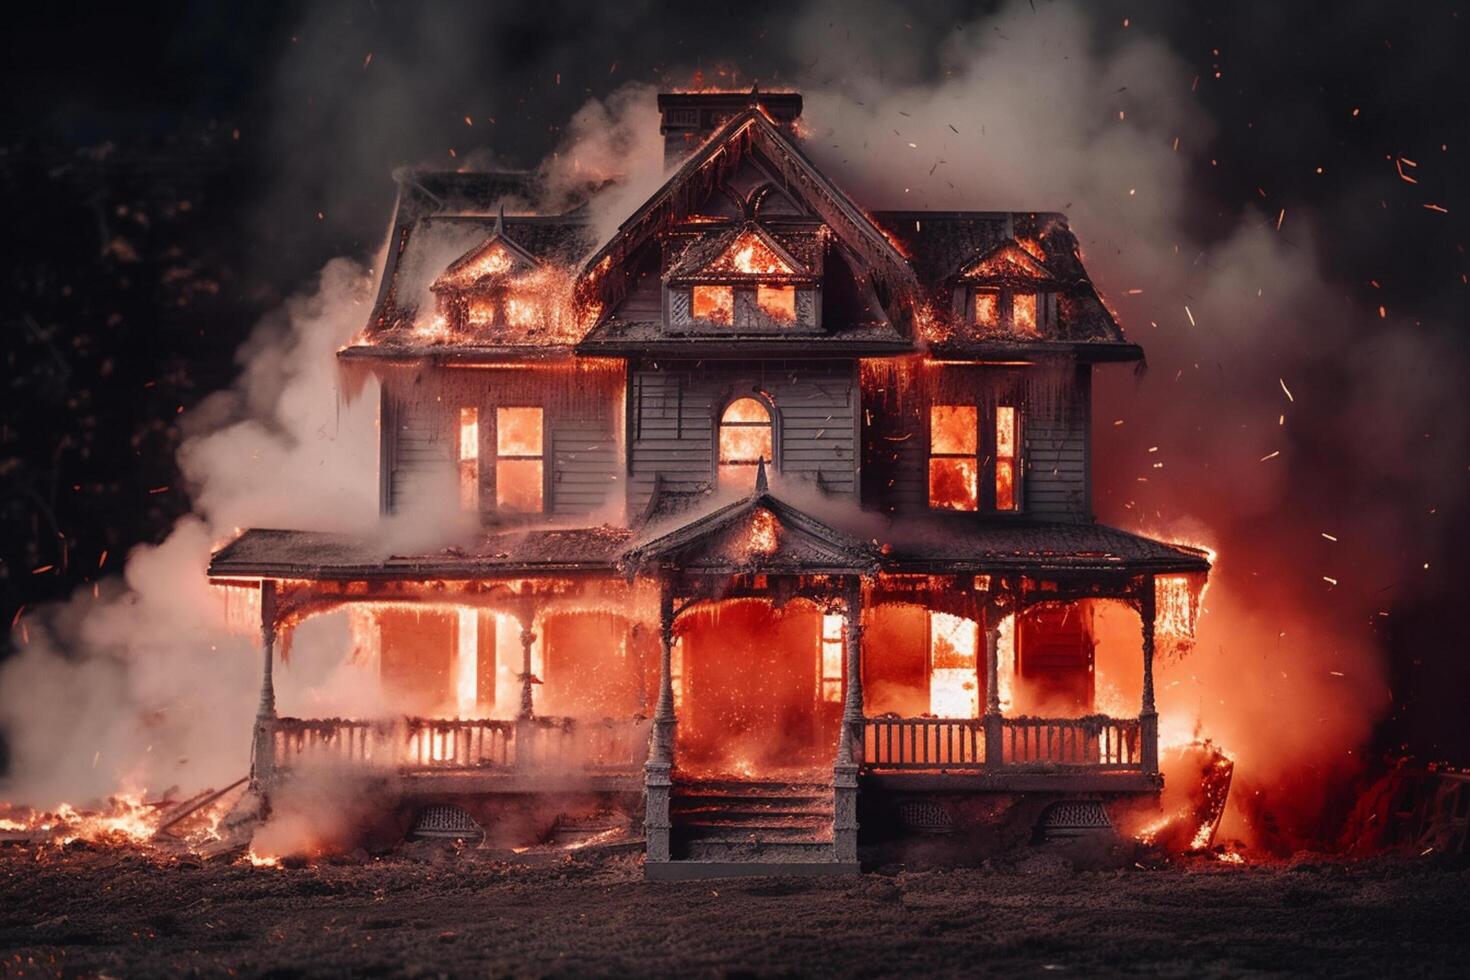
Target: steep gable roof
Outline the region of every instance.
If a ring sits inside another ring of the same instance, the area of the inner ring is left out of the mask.
[[[880,564],[877,548],[775,497],[769,490],[762,465],[752,494],[671,528],[647,528],[622,555],[622,564],[628,570],[674,560],[682,570],[726,574],[749,572],[828,574],[864,574],[876,572]]]
[[[856,256],[878,277],[906,283],[911,272],[902,255],[861,208],[822,173],[787,135],[774,125],[757,104],[727,121],[667,179],[660,189],[622,224],[612,238],[586,262],[585,287],[610,301],[617,292],[616,271],[661,229],[689,215],[714,185],[751,150],[759,150],[785,183],[782,190],[811,209]]]

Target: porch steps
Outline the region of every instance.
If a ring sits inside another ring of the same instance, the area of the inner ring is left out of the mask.
[[[831,786],[821,783],[720,779],[676,782],[671,799],[674,860],[723,864],[819,864],[832,861],[833,794]]]

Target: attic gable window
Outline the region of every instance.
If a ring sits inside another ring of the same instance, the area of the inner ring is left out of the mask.
[[[1038,337],[1048,306],[1045,295],[1033,291],[987,286],[973,286],[970,291],[970,322],[985,331],[1004,330]]]
[[[754,487],[758,463],[762,460],[772,460],[773,430],[770,411],[760,400],[748,396],[735,399],[726,407],[721,417],[719,428],[718,476],[720,486]]]
[[[1000,292],[997,288],[978,287],[973,290],[973,304],[972,321],[978,326],[990,329],[1000,328]]]
[[[695,285],[692,291],[692,314],[695,319],[725,325],[733,324],[734,317],[734,288],[728,285]]]
[[[756,291],[757,305],[762,314],[775,322],[785,324],[794,323],[796,319],[796,292],[793,286],[778,286],[758,285]]]
[[[1016,332],[1034,335],[1038,333],[1038,311],[1037,302],[1038,298],[1035,292],[1017,292],[1012,293],[1012,312],[1011,321],[1012,329]]]

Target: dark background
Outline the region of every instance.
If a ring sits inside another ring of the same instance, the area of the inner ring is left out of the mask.
[[[794,81],[820,55],[785,38],[788,4],[538,3],[451,6],[356,2],[274,6],[267,4],[25,5],[9,10],[0,156],[4,396],[0,411],[0,613],[7,621],[119,569],[131,545],[161,540],[190,503],[174,464],[181,414],[235,376],[234,353],[257,320],[336,255],[372,256],[394,202],[390,170],[401,163],[457,166],[469,152],[505,165],[531,166],[555,146],[567,118],[588,99],[631,80],[688,85],[697,69],[708,82]],[[1312,212],[1321,229],[1325,273],[1362,307],[1388,306],[1405,329],[1448,329],[1464,350],[1467,302],[1465,147],[1470,136],[1467,17],[1457,4],[1284,4],[1269,0],[1225,6],[1188,3],[1097,4],[1099,19],[1160,35],[1201,77],[1195,96],[1217,123],[1211,165],[1194,174],[1201,234],[1228,227],[1269,188],[1270,207]],[[1470,689],[1470,655],[1462,599],[1470,571],[1460,550],[1427,591],[1398,602],[1387,631],[1397,709],[1381,728],[1379,749],[1470,763],[1463,706]],[[992,5],[928,4],[895,43],[921,47]],[[1419,161],[1412,199],[1393,162],[1400,156]],[[1470,541],[1463,504],[1445,521],[1446,533]]]

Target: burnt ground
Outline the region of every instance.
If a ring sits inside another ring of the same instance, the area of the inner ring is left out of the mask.
[[[1470,969],[1470,866],[1394,859],[1349,864],[1318,860],[1245,868],[1211,864],[1150,870],[1072,872],[1055,860],[1033,858],[1008,870],[875,873],[848,879],[754,879],[646,884],[631,857],[521,866],[427,849],[374,862],[289,869],[233,864],[156,864],[136,854],[75,847],[62,854],[10,847],[0,852],[0,949],[9,974],[246,975],[622,974],[626,975],[1063,973],[1081,977],[1125,973],[1167,976],[1330,974],[1337,976],[1464,976]]]

